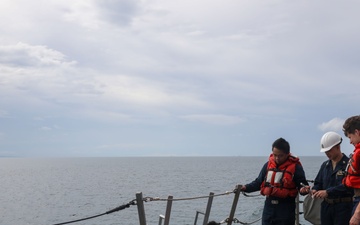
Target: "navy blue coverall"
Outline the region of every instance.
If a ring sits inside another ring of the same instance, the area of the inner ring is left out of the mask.
[[[321,224],[332,225],[348,225],[350,220],[353,206],[352,202],[352,198],[354,194],[352,189],[349,189],[342,185],[342,180],[345,174],[346,168],[349,159],[344,153],[342,158],[336,165],[335,169],[333,169],[331,160],[324,161],[317,175],[314,182],[313,190],[326,190],[328,196],[321,204],[321,212],[320,216],[321,220]]]
[[[286,225],[295,224],[295,211],[296,205],[294,197],[281,198],[270,196],[266,197],[262,217],[262,225]],[[262,183],[266,179],[268,163],[269,162],[265,163],[260,172],[258,177],[250,183],[245,185],[246,189],[245,192],[250,192],[259,191]],[[302,187],[301,184],[308,185],[302,165],[297,164],[295,170],[293,180],[298,190]]]

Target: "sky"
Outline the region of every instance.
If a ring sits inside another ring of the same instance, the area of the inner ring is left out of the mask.
[[[348,155],[354,149],[342,132],[342,126],[346,118],[359,114],[360,58],[360,1],[350,1],[220,0],[66,0],[1,0],[0,7],[0,157],[112,157],[135,156],[268,156],[271,152],[271,145],[277,138],[282,137],[289,141],[292,154],[300,156],[324,156],[320,151],[320,138],[327,131],[337,131],[343,138],[342,151]]]

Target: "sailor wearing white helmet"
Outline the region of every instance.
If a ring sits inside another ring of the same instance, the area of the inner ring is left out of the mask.
[[[332,225],[348,225],[351,217],[353,195],[353,190],[345,187],[342,183],[346,171],[346,167],[349,159],[346,155],[341,152],[342,137],[338,133],[330,131],[324,134],[321,139],[320,144],[321,145],[320,152],[324,152],[328,158],[328,161],[323,162],[315,179],[311,192],[314,198],[321,198],[325,200],[321,204],[321,211],[320,216],[321,220],[321,224]]]

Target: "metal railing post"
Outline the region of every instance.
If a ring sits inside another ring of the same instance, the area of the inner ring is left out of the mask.
[[[194,221],[194,225],[197,225],[198,215],[200,214],[204,215],[204,213],[199,211],[196,211],[195,220]]]
[[[159,221],[158,225],[162,225],[162,221],[164,220],[165,216],[163,215],[159,215]]]
[[[138,212],[140,225],[146,225],[146,220],[144,206],[142,194],[143,193],[140,192],[136,193],[136,199]]]
[[[166,211],[165,216],[164,225],[169,225],[170,219],[171,210],[172,204],[173,196],[168,196]]]
[[[232,206],[231,211],[229,216],[227,225],[231,225],[233,221],[237,205],[239,197],[241,190],[241,185],[236,185],[236,189],[234,190],[236,190]]]
[[[205,212],[204,217],[203,225],[206,225],[208,221],[212,205],[213,197],[214,197],[214,193],[212,192],[210,192],[208,200],[207,207]]]

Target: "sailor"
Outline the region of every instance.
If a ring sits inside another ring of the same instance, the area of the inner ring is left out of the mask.
[[[313,197],[324,199],[321,205],[321,209],[320,214],[321,224],[332,225],[348,225],[351,217],[353,190],[345,187],[342,183],[346,171],[346,167],[349,159],[346,155],[341,152],[342,137],[337,132],[330,131],[323,135],[320,142],[321,147],[320,152],[324,152],[329,159],[323,162],[315,179],[311,192]]]
[[[298,158],[290,153],[290,144],[284,139],[279,137],[272,145],[272,154],[270,154],[269,159],[263,166],[257,178],[252,182],[241,187],[241,191],[248,192],[260,191],[262,195],[266,196],[262,218],[262,225],[286,225],[295,224],[295,211],[296,205],[295,200],[299,192],[303,195],[309,193],[308,185],[303,168]],[[303,187],[303,185],[307,185],[307,187]]]
[[[348,118],[345,122],[343,126],[344,135],[349,138],[351,144],[355,146],[354,152],[350,155],[350,159],[348,164],[345,178],[343,180],[343,184],[346,186],[354,189],[354,202],[352,212],[352,216],[349,223],[351,225],[360,225],[360,203],[359,205],[360,199],[360,115],[356,115],[358,116],[353,116]]]

